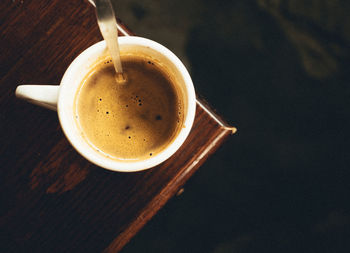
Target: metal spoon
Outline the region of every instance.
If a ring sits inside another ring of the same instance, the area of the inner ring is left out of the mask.
[[[120,58],[120,53],[119,49],[118,36],[117,24],[113,8],[110,0],[95,0],[97,20],[102,35],[105,40],[115,68],[117,75],[117,81],[121,81],[124,80],[122,66]]]

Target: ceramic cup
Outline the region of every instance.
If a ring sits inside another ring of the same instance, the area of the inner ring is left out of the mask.
[[[16,96],[35,104],[57,111],[60,124],[67,138],[74,148],[84,157],[91,162],[106,169],[123,172],[131,172],[143,170],[153,167],[161,163],[173,155],[180,147],[184,142],[190,131],[195,117],[196,99],[195,92],[191,78],[187,70],[181,61],[169,50],[160,44],[151,40],[139,37],[131,36],[125,36],[118,39],[121,51],[128,50],[133,50],[152,57],[166,65],[168,69],[173,73],[177,81],[175,82],[179,87],[183,93],[184,109],[184,117],[183,125],[179,133],[171,141],[169,145],[156,155],[144,160],[130,161],[125,162],[111,158],[95,150],[83,137],[75,119],[74,106],[76,94],[78,91],[85,76],[99,60],[105,58],[108,54],[105,41],[98,42],[81,53],[70,65],[66,71],[61,81],[60,85],[21,85],[16,88]]]

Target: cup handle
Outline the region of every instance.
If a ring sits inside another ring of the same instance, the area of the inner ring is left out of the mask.
[[[57,109],[57,105],[59,89],[59,85],[21,85],[16,88],[16,89],[15,93],[18,98],[22,99],[34,104],[50,109],[56,111]]]

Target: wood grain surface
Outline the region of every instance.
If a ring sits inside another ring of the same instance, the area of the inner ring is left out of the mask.
[[[155,168],[138,173],[118,173],[105,170],[90,163],[79,155],[67,141],[61,130],[56,113],[27,103],[15,98],[15,88],[20,84],[58,84],[65,70],[73,59],[86,48],[102,39],[96,23],[94,9],[87,1],[79,0],[66,1],[54,0],[35,0],[19,1],[5,0],[0,2],[0,126],[0,191],[1,195],[0,220],[0,252],[118,252],[144,225],[183,185],[203,163],[235,130],[218,117],[203,101],[197,99],[197,111],[193,128],[186,142],[174,156]],[[120,22],[122,36],[132,33]]]

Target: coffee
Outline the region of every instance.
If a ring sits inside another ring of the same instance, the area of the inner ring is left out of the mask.
[[[144,56],[132,55],[122,55],[121,58],[126,81],[125,85],[116,83],[114,66],[110,59],[97,64],[85,78],[75,99],[75,111],[77,122],[85,139],[98,151],[118,160],[143,160],[155,155],[165,149],[175,138],[182,127],[184,116],[184,109],[182,97],[173,81],[172,75],[159,63]]]

